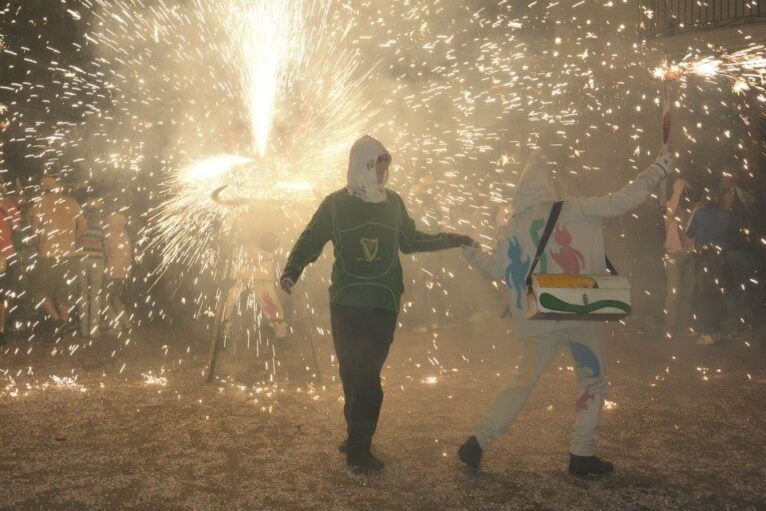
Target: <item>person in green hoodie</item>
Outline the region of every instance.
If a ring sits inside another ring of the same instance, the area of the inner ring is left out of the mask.
[[[351,147],[347,186],[325,198],[290,253],[280,281],[282,289],[290,293],[305,267],[317,259],[328,241],[333,241],[335,258],[329,291],[330,299],[331,326],[345,398],[344,413],[347,425],[347,439],[340,446],[350,467],[365,471],[381,470],[384,465],[370,451],[383,399],[380,374],[394,336],[401,297],[404,290],[402,269],[398,253],[434,251],[475,244],[469,236],[450,233],[429,234],[418,231],[400,196],[385,187],[392,157],[380,141],[365,135]]]

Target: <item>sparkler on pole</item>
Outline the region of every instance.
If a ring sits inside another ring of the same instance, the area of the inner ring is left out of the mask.
[[[669,150],[669,143],[672,123],[671,114],[671,99],[669,89],[669,83],[670,78],[666,75],[662,79],[661,117],[660,146],[659,155]],[[667,178],[663,178],[660,183],[660,201],[662,205],[666,204],[667,198],[667,188],[666,184]]]
[[[661,141],[660,154],[668,150],[671,130],[671,100],[667,79],[663,81],[662,109],[661,128]]]

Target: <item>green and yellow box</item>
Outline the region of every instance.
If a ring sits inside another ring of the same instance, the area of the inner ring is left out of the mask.
[[[527,318],[532,319],[559,320],[593,320],[602,321],[617,320],[627,317],[631,312],[631,292],[629,279],[622,276],[600,275],[532,274],[532,287],[527,295]]]

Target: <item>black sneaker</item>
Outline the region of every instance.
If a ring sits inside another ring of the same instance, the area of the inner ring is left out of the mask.
[[[338,446],[338,451],[343,454],[346,454],[348,451],[348,439],[344,439]]]
[[[360,454],[356,453],[346,452],[346,462],[349,467],[356,472],[363,472],[365,473],[381,471],[384,467],[384,463],[375,457],[372,453],[368,452]]]
[[[474,470],[478,470],[481,460],[483,451],[477,440],[476,436],[470,436],[458,450],[458,456],[460,460],[470,468]]]
[[[614,465],[610,462],[606,461],[594,456],[578,456],[570,454],[569,473],[574,476],[581,477],[591,475],[596,475],[598,476],[610,474],[614,471]]]

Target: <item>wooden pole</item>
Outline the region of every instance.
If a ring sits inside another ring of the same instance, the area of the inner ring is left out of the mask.
[[[212,382],[215,369],[215,365],[217,360],[218,344],[224,320],[223,316],[225,312],[225,307],[228,294],[228,288],[225,293],[222,293],[217,305],[215,313],[212,337],[209,345],[208,362],[205,377],[205,383],[208,384]]]

